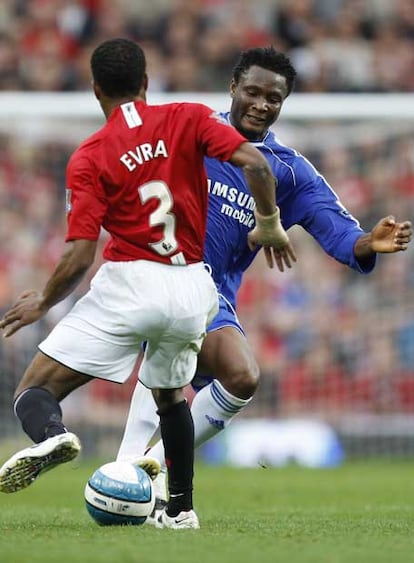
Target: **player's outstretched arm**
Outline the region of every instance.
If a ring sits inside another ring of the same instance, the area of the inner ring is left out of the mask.
[[[355,257],[359,260],[363,260],[370,257],[375,253],[393,253],[403,251],[407,249],[412,237],[412,225],[410,221],[396,222],[394,216],[390,215],[380,220],[374,227],[371,232],[361,236],[356,243],[354,249]]]
[[[76,240],[69,243],[56,268],[42,292],[31,290],[27,290],[20,295],[16,302],[4,315],[0,322],[0,329],[5,329],[4,336],[8,337],[16,333],[19,329],[40,319],[47,313],[49,309],[69,295],[81,281],[94,260],[97,242],[86,240]]]

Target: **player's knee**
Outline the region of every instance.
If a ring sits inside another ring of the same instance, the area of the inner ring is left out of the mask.
[[[255,364],[247,365],[231,370],[221,381],[221,382],[228,392],[239,398],[248,399],[254,395],[259,383],[260,374],[259,367]]]

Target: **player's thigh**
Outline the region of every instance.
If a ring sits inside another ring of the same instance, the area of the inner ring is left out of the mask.
[[[184,387],[189,384],[194,377],[197,365],[197,357],[202,345],[205,335],[209,312],[215,310],[215,296],[209,294],[210,304],[206,305],[204,300],[196,300],[187,310],[186,314],[182,315],[183,307],[177,307],[177,321],[173,321],[169,329],[161,333],[159,337],[148,340],[139,374],[139,378],[143,384],[151,388],[169,389],[176,389]]]
[[[45,339],[39,345],[39,350],[57,362],[76,372],[90,376],[122,383],[128,378],[133,369],[140,351],[141,340],[139,335],[134,332],[133,320],[129,311],[125,314],[119,310],[123,304],[122,294],[119,298],[119,308],[115,298],[110,301],[101,297],[102,292],[93,289],[77,302],[70,312],[60,320]]]
[[[128,335],[124,336],[108,329],[109,324],[101,326],[96,322],[88,322],[88,315],[81,315],[82,307],[77,310],[76,324],[70,313],[58,323],[44,341],[39,344],[39,350],[57,362],[76,372],[95,377],[119,383],[123,383],[131,375],[140,351],[140,341]]]
[[[205,315],[204,320],[200,319],[199,330],[194,333],[181,330],[174,335],[162,336],[159,340],[157,339],[148,341],[139,373],[139,379],[143,384],[152,389],[177,389],[182,388],[189,384],[193,378],[197,367],[197,356],[201,348],[205,327]]]
[[[139,376],[142,382],[150,388],[173,389],[181,388],[189,384],[194,376],[197,364],[197,356],[200,350],[208,325],[218,311],[218,301],[216,288],[212,279],[201,264],[195,264],[185,269],[174,269],[168,276],[169,287],[171,291],[166,304],[170,319],[168,328],[159,333],[158,337],[149,338]]]
[[[63,365],[42,353],[38,352],[26,370],[21,381],[15,391],[15,398],[25,390],[32,387],[41,387],[49,391],[60,401],[75,389],[91,380],[92,378],[84,374],[75,371]]]

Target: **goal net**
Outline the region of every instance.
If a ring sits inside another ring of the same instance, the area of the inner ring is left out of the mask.
[[[310,236],[297,227],[289,231],[299,259],[293,270],[283,273],[267,269],[260,255],[246,275],[239,297],[239,315],[260,366],[262,381],[253,401],[242,415],[243,419],[286,420],[295,419],[327,422],[338,434],[350,455],[414,455],[414,250],[378,258],[377,268],[368,276],[355,273],[326,255]],[[89,93],[64,94],[4,93],[0,95],[0,310],[5,311],[22,289],[41,288],[62,252],[65,227],[64,176],[67,159],[78,143],[104,123],[98,104]],[[275,130],[280,140],[302,152],[324,175],[349,211],[356,216],[365,230],[370,230],[380,218],[393,213],[398,220],[413,218],[414,203],[414,97],[407,95],[331,95],[295,94],[287,100]],[[88,452],[96,454],[117,449],[135,380],[133,375],[124,386],[96,381],[64,400],[65,420],[75,429],[79,427]],[[23,435],[11,408],[13,390],[35,352],[37,344],[86,289],[88,279],[74,295],[50,311],[45,319],[20,331],[10,339],[0,341],[0,444]],[[149,102],[158,103],[181,100],[202,102],[220,111],[229,108],[228,94],[183,94],[171,96],[153,93]]]

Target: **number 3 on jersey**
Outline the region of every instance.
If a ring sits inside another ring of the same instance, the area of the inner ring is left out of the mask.
[[[155,210],[150,214],[149,223],[151,227],[163,225],[163,237],[159,242],[150,244],[154,251],[163,256],[167,256],[176,251],[178,244],[175,235],[175,230],[176,220],[174,215],[171,211],[173,204],[173,197],[167,185],[161,181],[153,181],[139,187],[138,191],[140,199],[143,204],[154,198],[158,200],[159,204]]]

